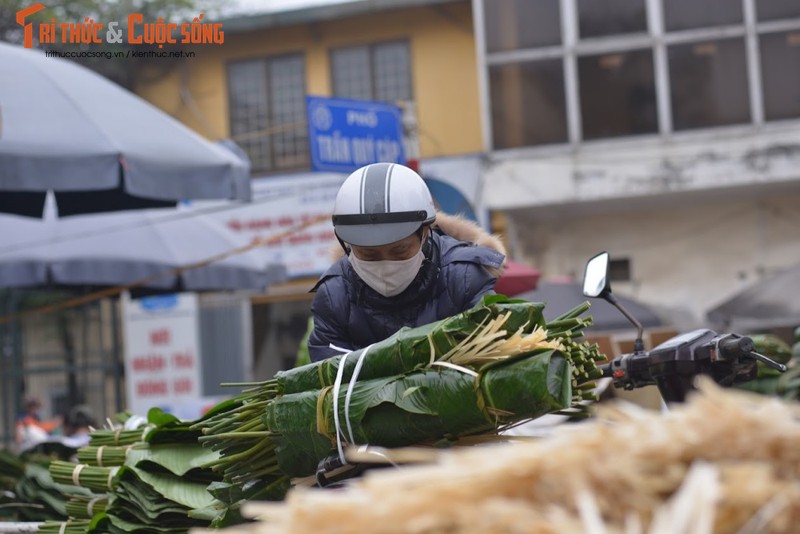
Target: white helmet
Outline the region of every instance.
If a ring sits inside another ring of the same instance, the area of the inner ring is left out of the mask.
[[[395,163],[374,163],[361,168],[352,173],[343,183],[337,194],[332,218],[335,231],[339,239],[347,243],[358,246],[379,246],[395,242],[411,235],[424,225],[434,222],[435,218],[434,204],[430,192],[422,178],[410,168]]]

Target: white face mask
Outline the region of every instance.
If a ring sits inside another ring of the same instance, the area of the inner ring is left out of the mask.
[[[410,285],[418,273],[424,259],[422,248],[421,246],[417,254],[407,260],[390,260],[368,261],[358,259],[352,251],[349,255],[348,261],[361,279],[370,287],[385,297],[390,297],[400,294]]]

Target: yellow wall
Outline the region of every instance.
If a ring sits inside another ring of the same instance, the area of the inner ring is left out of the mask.
[[[419,124],[421,157],[425,158],[482,151],[475,51],[470,1],[433,7],[396,10],[307,25],[276,28],[226,36],[222,46],[206,45],[195,49],[197,57],[184,60],[172,70],[154,80],[139,82],[136,92],[206,137],[216,139],[229,137],[226,61],[301,52],[305,53],[307,93],[326,97],[331,91],[329,50],[336,47],[372,43],[396,39],[406,39],[410,42],[412,88]],[[182,98],[180,89],[182,80],[187,89]]]

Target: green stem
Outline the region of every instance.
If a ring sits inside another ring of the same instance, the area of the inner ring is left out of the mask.
[[[255,382],[250,382],[228,383],[221,383],[220,385],[224,387],[251,386],[272,386],[277,387],[277,380],[273,379],[269,379],[265,381]]]
[[[268,468],[244,474],[240,476],[234,477],[230,481],[236,483],[239,482],[243,482],[266,475],[279,474],[281,473],[277,466],[273,466]]]
[[[554,319],[554,322],[561,321],[567,319],[576,318],[590,309],[591,305],[588,301],[586,301],[566,312],[560,316]]]
[[[264,448],[268,451],[273,450],[275,447],[271,440],[267,439],[263,439],[244,451],[231,455],[227,455],[208,465],[229,464],[240,460],[247,459],[247,464],[252,465],[253,461],[264,454]],[[253,450],[261,446],[260,450],[255,451]]]
[[[223,433],[207,436],[202,436],[198,438],[198,441],[203,442],[208,442],[225,438],[243,439],[244,438],[256,438],[271,437],[275,435],[275,434],[269,431],[263,431],[261,432],[233,432]]]

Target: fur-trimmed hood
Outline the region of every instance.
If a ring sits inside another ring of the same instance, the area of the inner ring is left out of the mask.
[[[476,223],[459,215],[453,215],[437,212],[435,221],[432,226],[440,228],[444,233],[456,239],[463,241],[471,242],[477,245],[496,250],[505,256],[507,253],[506,248],[499,235],[488,233]]]
[[[432,226],[434,229],[438,228],[444,233],[455,239],[462,241],[470,242],[480,246],[492,249],[506,256],[507,256],[506,248],[499,235],[488,233],[476,223],[459,215],[452,215],[437,211],[436,219]],[[338,243],[332,251],[332,260],[337,261],[343,256],[344,252]],[[493,276],[499,278],[506,264],[504,259],[504,265],[499,269],[487,268]]]

